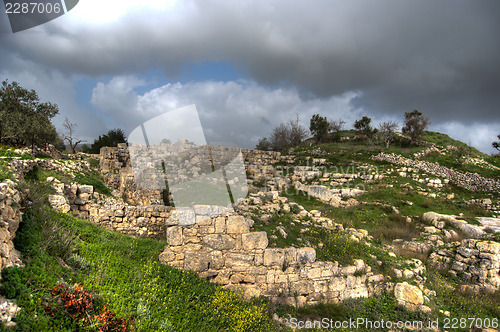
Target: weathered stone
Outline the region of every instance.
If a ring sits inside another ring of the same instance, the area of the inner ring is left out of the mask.
[[[225,260],[222,252],[220,251],[213,251],[210,253],[211,257],[209,265],[210,270],[211,269],[218,270],[223,268],[225,263]]]
[[[241,253],[228,253],[226,256],[225,265],[229,267],[233,267],[237,265],[250,266],[253,261],[254,257],[251,255],[249,255]]]
[[[254,232],[242,234],[242,244],[244,249],[246,250],[263,249],[267,248],[268,244],[267,232],[263,231],[261,232]]]
[[[48,199],[50,204],[53,208],[58,210],[64,213],[66,213],[70,211],[70,206],[67,201],[65,197],[61,195],[49,195]]]
[[[249,231],[249,226],[244,217],[243,216],[239,216],[231,215],[233,216],[228,216],[227,221],[227,233],[231,234],[240,233],[238,234],[244,233],[248,233]]]
[[[482,252],[487,252],[495,254],[499,254],[500,252],[500,243],[492,241],[483,241],[481,242],[477,242],[476,246],[479,251]]]
[[[282,267],[284,262],[284,253],[283,249],[268,249],[264,250],[264,265],[269,266],[273,265],[276,266]]]
[[[175,254],[170,248],[166,247],[165,246],[165,250],[159,255],[159,261],[162,263],[167,263],[173,261],[175,258]]]
[[[215,220],[215,233],[224,233],[226,230],[226,218],[224,217],[217,217]]]
[[[182,244],[183,240],[182,231],[182,227],[180,226],[172,226],[167,229],[167,233],[166,235],[168,244],[172,246],[177,246]]]
[[[421,291],[417,286],[411,285],[406,282],[396,284],[394,291],[395,297],[399,304],[405,307],[410,308],[413,306],[423,305],[424,301],[423,295]]]
[[[92,194],[94,191],[94,189],[92,185],[79,185],[78,187],[78,191],[79,193]]]
[[[202,242],[207,246],[215,250],[226,250],[233,249],[235,246],[235,242],[233,238],[228,235],[220,234],[209,234],[205,236],[204,235]]]
[[[208,268],[211,261],[211,255],[205,252],[187,252],[184,256],[184,268],[188,270],[191,270],[195,272],[199,272],[206,271]]]
[[[316,253],[315,249],[308,247],[303,247],[305,248],[301,248],[297,249],[297,261],[301,264],[312,263],[315,261],[316,257]]]

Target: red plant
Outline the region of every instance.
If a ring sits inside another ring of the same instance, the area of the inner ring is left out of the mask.
[[[55,287],[51,290],[52,295],[61,300],[64,307],[69,314],[74,319],[81,319],[85,321],[91,326],[94,322],[99,328],[98,332],[128,332],[133,318],[117,318],[115,313],[109,310],[105,304],[99,312],[97,312],[96,304],[97,298],[88,289],[84,289],[84,286],[76,284],[73,290],[71,291],[68,286],[60,284]],[[56,311],[62,309],[49,304],[44,306],[46,313],[53,317],[54,317]]]

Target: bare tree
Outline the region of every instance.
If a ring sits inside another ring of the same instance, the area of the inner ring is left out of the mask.
[[[300,123],[298,114],[296,114],[296,119],[294,120],[289,120],[288,125],[289,130],[290,134],[289,138],[289,142],[291,146],[295,146],[300,144],[306,138],[307,132],[306,128],[301,125]]]
[[[269,139],[271,149],[275,151],[283,151],[292,146],[298,145],[303,141],[306,136],[307,132],[305,128],[301,125],[297,114],[296,120],[289,120],[286,124],[282,123],[274,128],[272,133]]]
[[[86,141],[82,140],[78,140],[78,139],[74,137],[75,129],[78,125],[75,123],[71,123],[67,117],[65,117],[65,121],[64,121],[63,125],[66,130],[64,134],[64,140],[68,142],[73,153],[75,153],[77,145],[81,143]]]
[[[332,139],[333,141],[337,141],[340,139],[340,135],[339,133],[343,128],[343,127],[346,122],[342,119],[338,119],[340,120],[333,120],[329,121],[329,131],[332,135]]]
[[[393,121],[388,121],[390,122],[383,122],[383,123],[379,125],[379,138],[380,142],[384,144],[388,149],[394,140],[395,138],[395,134],[398,127],[398,123]]]

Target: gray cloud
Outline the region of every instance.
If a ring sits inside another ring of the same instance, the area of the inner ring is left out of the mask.
[[[302,100],[298,92],[294,89],[269,89],[248,81],[228,82],[224,83],[211,81],[200,82],[168,84],[139,95],[132,91],[126,95],[135,102],[123,104],[122,91],[129,91],[137,80],[128,76],[115,78],[107,83],[99,82],[93,91],[92,100],[97,101],[100,96],[106,96],[106,100],[101,104],[95,101],[94,106],[118,121],[119,126],[129,132],[142,123],[158,115],[192,104],[196,105],[208,142],[227,142],[246,147],[254,147],[259,138],[269,135],[275,125],[293,119],[298,114],[303,125],[308,129],[308,122],[311,116],[316,113],[321,113],[332,119],[342,118],[350,123],[360,117],[360,112],[351,106],[350,102],[357,94],[351,93],[324,99]]]
[[[73,123],[77,123],[78,125],[76,132],[79,138],[92,142],[95,137],[107,131],[107,127],[101,117],[93,113],[87,109],[81,108],[76,101],[76,93],[74,84],[77,79],[74,75],[69,75],[53,69],[48,69],[28,60],[0,51],[0,58],[2,58],[2,65],[0,69],[1,82],[6,78],[11,82],[15,81],[19,82],[22,87],[28,89],[34,89],[37,93],[42,101],[49,101],[58,105],[59,113],[53,120],[54,124],[59,131],[63,131],[63,123],[66,116]]]
[[[52,22],[18,34],[0,34],[0,42],[7,53],[67,75],[81,74],[96,77],[134,75],[149,69],[162,68],[168,77],[175,79],[184,64],[201,61],[231,61],[259,85],[271,87],[280,86],[296,93],[301,102],[310,100],[320,104],[347,93],[356,94],[349,107],[376,117],[390,117],[401,120],[404,112],[417,108],[432,119],[434,125],[473,122],[492,125],[499,123],[500,87],[500,1],[435,0],[414,1],[368,0],[342,1],[321,0],[315,1],[258,1],[230,2],[218,0],[194,0],[180,3],[170,10],[137,9],[108,24],[94,24],[79,18],[78,6],[68,14]],[[105,95],[97,96],[97,88],[92,104],[110,114],[137,100],[131,90],[122,96],[122,104],[106,105]],[[258,128],[262,128],[262,118],[272,123],[286,117],[259,114],[257,110],[242,107],[248,112],[255,112]],[[206,97],[212,111],[222,102],[213,97]],[[132,119],[138,120],[139,116],[131,114]],[[171,97],[176,97],[173,89]]]

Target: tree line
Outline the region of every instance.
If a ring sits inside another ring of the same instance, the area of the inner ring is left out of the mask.
[[[256,149],[263,150],[284,151],[291,147],[301,144],[307,136],[307,130],[301,125],[297,116],[295,120],[288,121],[287,123],[282,123],[274,128],[269,138],[265,137],[261,138],[257,144]],[[371,123],[372,119],[367,116],[363,116],[362,118],[355,121],[353,125],[356,134],[355,139],[360,140],[369,144],[379,144],[389,148],[395,140],[399,124],[393,121],[384,122],[377,127],[373,127]],[[340,133],[346,123],[343,119],[333,120],[329,120],[325,117],[315,113],[310,120],[309,132],[316,143],[337,142],[341,137]],[[430,122],[419,110],[405,113],[404,125],[402,128],[402,133],[408,136],[411,144],[417,144]]]
[[[65,131],[59,134],[51,121],[59,112],[58,105],[48,102],[41,102],[39,97],[35,90],[28,90],[22,87],[16,82],[9,83],[6,79],[2,84],[0,90],[0,144],[19,147],[43,147],[50,143],[61,151],[66,149],[65,142],[67,142],[71,151],[75,153],[79,145],[82,152],[98,154],[101,148],[107,146],[111,147],[121,143],[127,143],[123,129],[113,129],[95,139],[92,144],[87,144],[76,136],[76,129],[77,125],[66,118],[63,124]],[[255,148],[261,150],[284,151],[291,147],[301,144],[308,136],[308,132],[305,127],[301,125],[298,116],[294,119],[280,124],[274,128],[270,136],[261,138]],[[371,118],[364,116],[353,123],[356,133],[356,138],[370,144],[380,144],[388,148],[395,140],[398,123],[393,121],[385,122],[376,127],[372,127]],[[319,143],[340,141],[341,133],[346,122],[341,119],[335,120],[329,120],[325,117],[315,113],[310,120],[309,131],[315,141]],[[430,123],[429,119],[417,110],[406,113],[402,133],[408,136],[412,144],[416,144]],[[500,141],[494,141],[491,145],[500,152]]]

